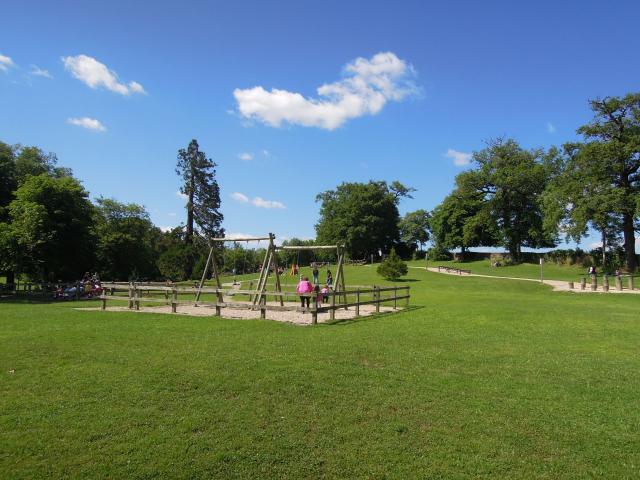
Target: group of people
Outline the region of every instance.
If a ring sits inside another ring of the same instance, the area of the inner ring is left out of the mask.
[[[71,286],[66,286],[58,285],[54,294],[54,298],[61,298],[68,299],[74,297],[80,297],[93,298],[94,296],[98,296],[102,293],[102,289],[99,277],[97,273],[91,274],[87,271],[83,276],[82,280]]]
[[[309,308],[312,296],[316,302],[316,306],[320,306],[324,303],[327,302],[330,291],[333,287],[333,277],[331,271],[327,269],[326,282],[324,286],[320,289],[319,276],[319,271],[316,265],[314,263],[312,272],[313,284],[308,277],[300,277],[300,280],[296,288],[296,292],[300,297],[301,303],[301,307],[305,307]]]

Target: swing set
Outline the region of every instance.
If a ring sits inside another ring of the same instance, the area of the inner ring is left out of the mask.
[[[275,234],[269,233],[267,237],[227,238],[210,238],[210,249],[203,273],[199,283],[195,301],[198,302],[208,273],[210,268],[218,291],[217,295],[219,302],[223,301],[221,290],[222,286],[216,252],[219,244],[233,242],[235,246],[233,275],[234,274],[233,284],[237,286],[236,271],[237,247],[240,242],[255,242],[268,241],[267,247],[260,271],[260,275],[257,281],[255,291],[251,292],[250,299],[251,304],[255,306],[266,300],[267,293],[272,294],[279,301],[280,306],[284,306],[284,298],[280,276],[280,269],[277,251],[297,251],[299,261],[301,250],[335,250],[337,254],[337,268],[334,287],[335,290],[345,292],[346,288],[344,276],[344,247],[337,245],[289,246],[275,246]],[[275,275],[275,287],[273,292],[267,292],[269,275],[272,270]],[[245,273],[247,253],[245,249],[244,255],[243,274]],[[346,303],[346,293],[344,299]]]

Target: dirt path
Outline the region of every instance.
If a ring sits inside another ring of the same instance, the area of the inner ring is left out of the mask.
[[[624,289],[620,291],[615,289],[615,284],[611,285],[609,291],[605,292],[602,285],[600,284],[595,292],[590,289],[590,285],[584,290],[579,289],[579,282],[574,282],[574,289],[570,288],[569,282],[556,280],[545,280],[541,282],[537,279],[502,276],[496,276],[468,273],[459,273],[444,271],[440,271],[435,267],[429,267],[427,270],[431,272],[456,276],[467,276],[487,278],[526,281],[546,284],[552,286],[554,291],[566,291],[576,293],[614,293],[619,294],[623,293],[628,294],[640,294],[640,290],[632,290]],[[424,267],[409,267],[412,268],[418,268],[422,269]]]

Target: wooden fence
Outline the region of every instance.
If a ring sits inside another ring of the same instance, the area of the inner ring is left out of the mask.
[[[409,306],[410,286],[386,287],[374,286],[342,291],[329,291],[326,302],[319,305],[315,302],[314,294],[310,294],[310,307],[304,307],[293,305],[273,305],[267,303],[267,298],[300,301],[300,295],[294,292],[284,292],[269,291],[262,295],[255,304],[251,300],[256,294],[255,290],[203,287],[200,294],[212,296],[211,300],[195,300],[196,291],[191,287],[168,286],[131,283],[127,284],[102,282],[103,292],[100,297],[102,310],[106,309],[108,301],[126,301],[129,309],[140,310],[140,304],[152,303],[170,305],[172,312],[176,313],[181,305],[203,306],[214,307],[216,316],[221,316],[223,308],[259,310],[261,319],[266,318],[266,311],[312,313],[312,325],[317,323],[318,314],[328,312],[330,319],[334,321],[336,310],[354,308],[356,317],[360,316],[360,307],[366,305],[375,305],[375,311],[379,314],[381,305],[392,305],[394,310],[400,306],[399,302],[404,302],[404,306]],[[179,298],[186,296],[192,297],[188,300]]]

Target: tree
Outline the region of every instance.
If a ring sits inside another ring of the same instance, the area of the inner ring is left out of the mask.
[[[396,253],[393,247],[385,259],[377,268],[377,273],[387,280],[397,280],[408,273],[408,267],[399,257]]]
[[[414,251],[419,248],[422,249],[422,245],[429,241],[430,237],[430,214],[426,210],[420,209],[415,211],[406,213],[404,217],[400,220],[399,227],[401,240],[410,246],[410,248]]]
[[[178,150],[176,173],[184,180],[179,192],[187,196],[187,218],[185,242],[193,244],[194,222],[206,237],[216,237],[224,235],[221,227],[223,216],[219,210],[221,204],[219,187],[215,177],[215,169],[216,165],[211,159],[207,158],[205,153],[199,150],[198,140],[193,139],[187,148]]]
[[[17,187],[15,160],[15,148],[5,143],[0,142],[0,222],[8,220],[8,204],[12,201],[14,192]]]
[[[38,147],[32,146],[23,147],[18,144],[15,148],[15,173],[18,186],[22,184],[28,177],[32,176],[45,175],[57,178],[67,177],[72,175],[71,170],[63,167],[57,167],[57,158],[56,154],[51,152],[46,153]]]
[[[97,207],[96,216],[97,252],[98,268],[102,277],[114,280],[126,280],[144,278],[155,278],[160,276],[156,263],[158,256],[154,245],[160,233],[159,229],[153,225],[147,212],[144,207],[136,204],[125,204],[112,199],[100,198],[96,201]]]
[[[640,92],[620,97],[609,97],[589,101],[594,117],[590,123],[579,128],[578,132],[585,137],[586,142],[575,147],[579,150],[584,150],[585,158],[593,160],[593,165],[585,164],[585,169],[575,173],[586,182],[596,181],[603,192],[615,190],[615,197],[610,208],[610,215],[620,217],[627,269],[633,272],[638,268],[635,250],[635,230],[639,228],[633,223],[638,215],[638,198],[640,191]]]
[[[398,202],[403,195],[396,194],[401,184],[396,183],[393,191],[385,181],[371,181],[367,183],[343,183],[334,190],[329,190],[319,194],[315,200],[321,203],[319,222],[316,224],[317,240],[319,244],[344,244],[347,252],[352,258],[362,258],[379,250],[388,251],[399,241],[399,232],[398,225],[400,218],[398,210]]]
[[[77,279],[83,273],[94,266],[95,249],[95,239],[92,228],[93,224],[94,207],[88,199],[88,194],[77,180],[71,177],[54,178],[44,174],[35,176],[29,176],[15,194],[15,198],[9,206],[10,218],[10,236],[17,246],[14,262],[15,271],[28,274],[33,278],[52,281]]]
[[[483,195],[474,191],[455,188],[432,212],[430,222],[434,243],[438,250],[445,251],[460,248],[463,258],[468,248],[480,246],[492,246],[498,243],[498,230],[497,225],[493,218],[487,215],[489,210],[483,209]]]
[[[606,247],[618,245],[621,236],[622,226],[622,216],[620,212],[624,210],[625,200],[621,190],[609,181],[610,177],[608,161],[595,145],[568,144],[564,146],[566,154],[562,160],[561,173],[549,183],[543,195],[544,217],[545,228],[552,232],[561,231],[566,238],[579,242],[587,233],[590,226],[600,232],[602,244],[602,266],[606,266]]]
[[[473,154],[473,160],[477,165],[477,169],[464,172],[458,175],[455,182],[465,195],[479,194],[481,199],[481,208],[471,219],[477,229],[496,228],[499,237],[495,245],[507,248],[514,261],[520,261],[522,247],[538,248],[555,246],[555,236],[543,228],[543,217],[541,197],[547,183],[556,170],[558,153],[554,148],[546,153],[541,150],[526,150],[520,147],[516,141],[499,139],[490,142],[486,148]]]

